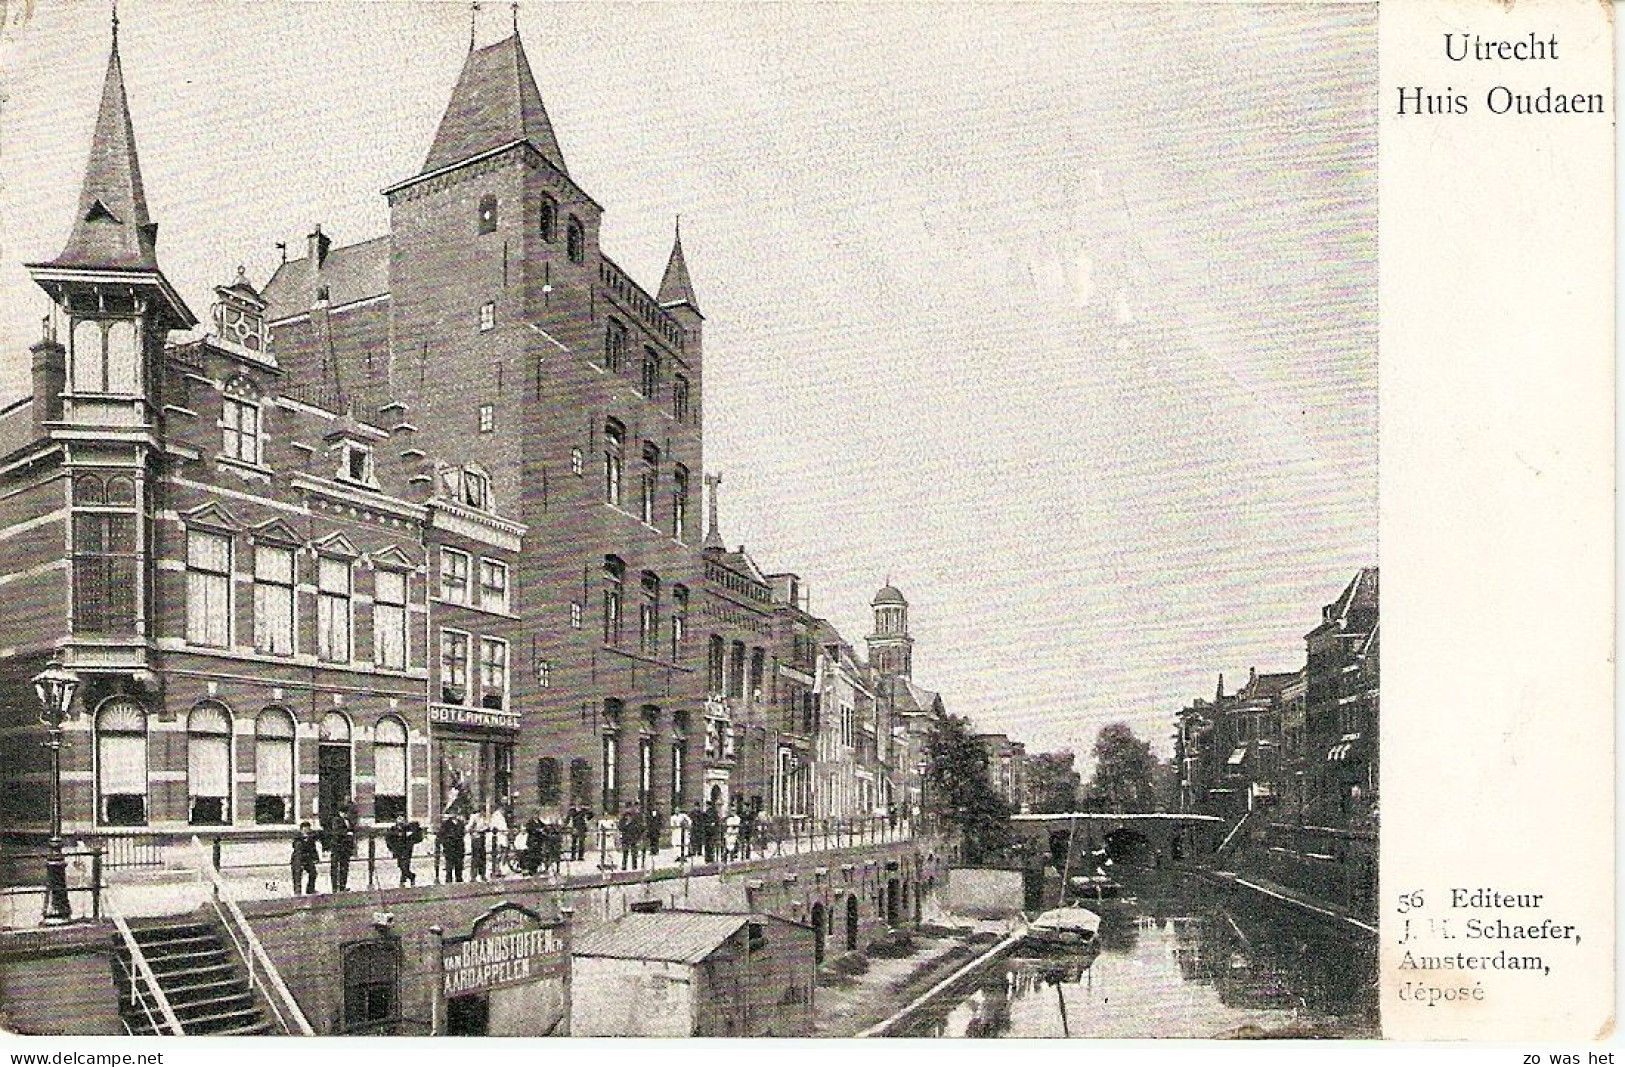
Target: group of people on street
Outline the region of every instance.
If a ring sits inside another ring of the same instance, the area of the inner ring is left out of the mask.
[[[766,854],[774,841],[783,842],[784,821],[764,816],[762,798],[755,795],[729,808],[715,798],[689,811],[679,809],[666,816],[653,804],[645,811],[638,804],[597,817],[587,805],[572,805],[565,812],[535,813],[520,824],[502,804],[466,815],[456,810],[445,812],[434,832],[437,866],[445,881],[485,880],[511,872],[530,876],[562,874],[565,862],[586,860],[590,847],[598,849],[600,868],[612,869],[617,848],[622,871],[656,864],[665,849],[673,850],[676,859],[709,863],[745,860]],[[303,820],[293,838],[291,860],[294,894],[314,894],[321,851],[328,853],[331,892],[346,892],[358,835],[359,814],[355,804],[349,801],[317,828]],[[415,851],[429,836],[423,825],[400,814],[381,836],[397,867],[400,886],[416,886]]]

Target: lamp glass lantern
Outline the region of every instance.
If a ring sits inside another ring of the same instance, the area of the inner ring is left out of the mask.
[[[78,676],[63,667],[60,663],[53,661],[33,679],[36,692],[41,706],[40,719],[47,726],[56,727],[71,717],[73,701],[80,683]]]

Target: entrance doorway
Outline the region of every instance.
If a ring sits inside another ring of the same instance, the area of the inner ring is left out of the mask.
[[[343,714],[332,712],[325,716],[320,726],[318,754],[318,812],[324,826],[352,800],[352,759],[350,722]]]
[[[486,1036],[489,1029],[489,997],[484,994],[451,997],[447,1002],[447,1027],[446,1032],[448,1036]]]
[[[855,896],[848,896],[846,910],[846,947],[849,951],[857,949],[859,936],[859,906]]]
[[[823,903],[815,903],[811,910],[810,919],[814,934],[814,944],[815,966],[821,965],[825,958],[826,918],[826,911]]]

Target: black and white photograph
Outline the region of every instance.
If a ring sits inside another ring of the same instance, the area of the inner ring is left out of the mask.
[[[1379,116],[1395,103],[1380,77],[1375,3],[717,4],[0,0],[0,1029],[20,1037],[1380,1038],[1394,882],[1382,868],[1379,563]],[[1461,943],[1485,969],[1530,945]]]

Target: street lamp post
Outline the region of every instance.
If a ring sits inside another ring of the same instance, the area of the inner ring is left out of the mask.
[[[50,753],[51,775],[50,833],[46,863],[46,893],[42,922],[47,925],[58,925],[72,921],[62,836],[62,784],[61,755],[63,722],[70,717],[73,700],[79,685],[78,677],[53,660],[33,681],[41,707],[39,721],[46,728],[47,740],[42,744]]]

